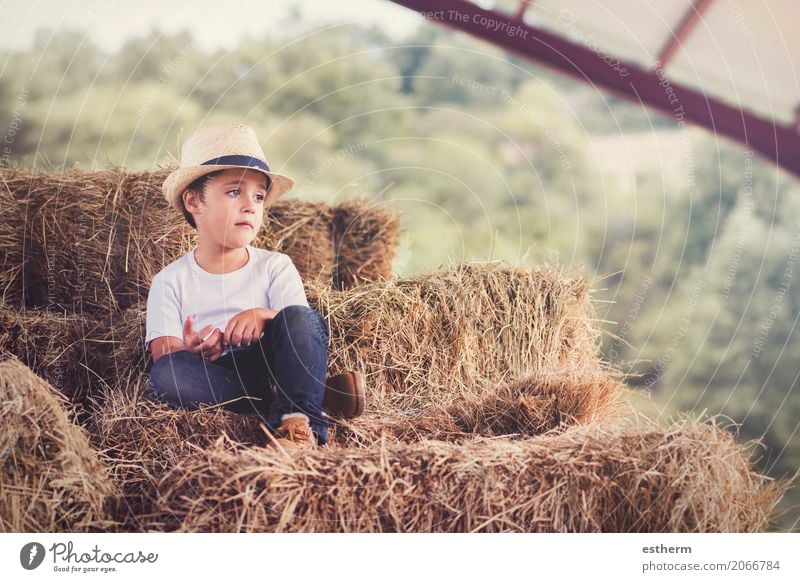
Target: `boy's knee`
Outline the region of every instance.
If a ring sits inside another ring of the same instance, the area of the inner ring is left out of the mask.
[[[306,330],[311,332],[315,332],[319,335],[329,338],[329,330],[327,322],[321,314],[316,310],[308,306],[302,305],[290,305],[279,311],[275,318],[279,329],[284,329],[290,332],[296,332]]]
[[[161,356],[152,366],[150,372],[149,389],[153,395],[157,395],[174,392],[185,361],[188,357],[195,354],[187,350],[183,350]]]
[[[289,326],[311,322],[321,321],[325,323],[323,316],[317,311],[310,307],[302,305],[290,305],[279,311],[275,319],[280,319]]]
[[[280,310],[276,316],[276,320],[279,318],[288,321],[296,321],[308,317],[314,313],[317,313],[311,308],[304,305],[289,305]]]

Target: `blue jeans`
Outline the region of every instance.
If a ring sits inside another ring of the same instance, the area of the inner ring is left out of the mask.
[[[327,442],[329,421],[321,410],[326,386],[329,331],[327,323],[320,313],[306,306],[294,305],[283,309],[266,324],[263,337],[256,343],[230,352],[213,362],[187,349],[162,356],[152,366],[149,385],[151,395],[175,408],[196,409],[199,404],[222,404],[222,408],[241,413],[253,412],[266,416],[268,427],[274,431],[280,426],[282,414],[297,412],[305,413],[320,445]]]

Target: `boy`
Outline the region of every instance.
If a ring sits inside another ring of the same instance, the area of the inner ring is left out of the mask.
[[[328,417],[323,410],[349,418],[362,413],[364,402],[363,380],[357,371],[326,379],[329,332],[325,319],[308,305],[300,275],[287,255],[250,246],[262,225],[265,206],[291,190],[295,181],[271,171],[252,128],[236,123],[210,125],[197,131],[183,146],[180,167],[169,175],[162,186],[165,197],[197,231],[197,247],[159,272],[152,281],[147,303],[146,340],[153,357],[149,388],[153,396],[175,407],[194,409],[199,403],[223,404],[229,411],[266,413],[268,427],[278,436],[276,443],[287,448],[310,448],[327,443]]]

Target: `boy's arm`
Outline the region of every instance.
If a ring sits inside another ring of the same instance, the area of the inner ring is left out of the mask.
[[[164,277],[159,274],[153,278],[148,295],[146,319],[146,329],[145,342],[151,353],[154,363],[165,354],[187,349],[185,345],[180,312],[180,301],[172,284],[166,281]]]
[[[150,349],[152,356],[153,363],[163,356],[172,353],[188,349],[183,340],[176,337],[168,336],[163,336],[153,339],[150,343]]]

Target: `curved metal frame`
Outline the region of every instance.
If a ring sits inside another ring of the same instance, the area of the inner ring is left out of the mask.
[[[674,118],[680,123],[690,122],[746,145],[800,178],[800,136],[797,127],[784,126],[723,102],[692,87],[673,82],[664,75],[662,62],[649,70],[636,64],[623,62],[621,67],[612,67],[603,59],[608,57],[546,30],[525,23],[523,19],[530,2],[522,2],[514,17],[498,11],[485,9],[465,0],[391,0],[423,14],[438,14],[432,21],[464,31],[532,60],[633,101],[639,102]],[[668,60],[710,2],[703,0],[694,4],[674,33],[673,40],[665,45],[662,54]],[[505,34],[513,27],[525,34]],[[480,23],[492,21],[493,27]]]

